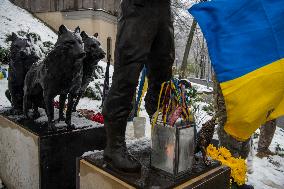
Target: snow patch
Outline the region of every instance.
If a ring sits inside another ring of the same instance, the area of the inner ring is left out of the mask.
[[[283,189],[284,187],[284,157],[282,153],[284,153],[284,144],[283,140],[284,134],[284,130],[278,127],[277,126],[274,137],[271,144],[269,148],[272,152],[276,152],[276,147],[281,148],[283,152],[280,152],[280,155],[276,155],[261,159],[256,156],[255,155],[257,149],[259,137],[253,137],[253,148],[254,154],[253,159],[253,163],[252,168],[253,166],[253,172],[252,174],[248,174],[248,183],[252,184],[257,189]],[[257,135],[259,135],[259,128],[256,132]]]
[[[72,114],[72,118],[71,121],[73,125],[74,123],[75,129],[76,129],[88,127],[89,128],[94,128],[103,127],[103,124],[98,123],[87,119],[84,117],[80,116],[77,112],[73,112]],[[35,120],[35,122],[40,123],[45,123],[49,120],[48,119],[42,108],[40,112],[41,116],[41,117]],[[54,125],[58,128],[62,128],[67,126],[65,122],[63,121],[61,121],[57,123]],[[59,117],[59,110],[55,108],[54,113],[54,117],[56,121]]]
[[[98,153],[102,153],[104,151],[94,150],[96,151],[91,151],[85,152],[82,156],[82,157],[86,157],[91,155],[94,154]]]
[[[0,189],[4,188],[4,185],[0,177]]]
[[[28,32],[33,32],[39,34],[43,42],[44,41],[50,41],[53,43],[55,43],[57,39],[57,36],[52,30],[37,19],[31,14],[25,10],[12,4],[9,0],[1,0],[0,3],[0,26],[1,24],[2,28],[0,31],[0,46],[8,48],[7,47],[10,45],[5,42],[7,34],[11,34],[13,32],[17,33],[20,30]]]
[[[195,89],[196,89],[198,93],[212,93],[213,92],[213,88],[211,87],[209,87],[202,85],[196,83],[190,82]]]

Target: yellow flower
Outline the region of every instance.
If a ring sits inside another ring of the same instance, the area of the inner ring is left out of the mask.
[[[218,149],[211,144],[207,147],[207,155],[213,159],[219,161],[223,164],[221,165],[225,165],[231,168],[231,178],[233,178],[233,181],[237,183],[240,186],[246,183],[246,176],[247,168],[245,160],[239,157],[239,158],[233,158],[229,150],[224,147],[221,147]]]
[[[207,150],[207,155],[213,159],[216,159],[218,157],[219,153],[216,147],[214,147],[211,143],[207,148],[206,152]]]
[[[212,145],[214,144],[210,144],[207,148],[207,152],[211,153],[212,152],[216,152],[217,150],[217,148]]]
[[[229,164],[237,164],[238,162],[239,161],[235,158],[230,158],[227,160],[231,163]]]
[[[231,156],[231,154],[229,150],[224,147],[220,147],[219,149],[219,153],[226,159],[230,158]]]

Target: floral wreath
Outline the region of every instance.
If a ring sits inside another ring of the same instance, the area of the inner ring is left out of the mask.
[[[245,160],[240,157],[238,158],[233,158],[229,150],[224,147],[215,148],[211,143],[207,148],[207,155],[213,159],[221,162],[223,166],[224,165],[225,165],[231,168],[231,184],[233,180],[233,182],[237,183],[238,186],[244,185],[247,179],[246,172],[247,174],[247,166]]]

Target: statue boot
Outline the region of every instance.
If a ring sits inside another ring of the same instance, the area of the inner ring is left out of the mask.
[[[137,173],[141,171],[141,165],[127,150],[125,139],[126,123],[122,123],[118,121],[114,123],[109,124],[111,123],[105,120],[105,126],[107,134],[107,145],[104,151],[104,159],[112,168],[128,173]]]

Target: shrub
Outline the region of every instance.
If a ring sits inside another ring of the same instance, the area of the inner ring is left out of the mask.
[[[88,87],[85,92],[83,96],[86,97],[87,97],[93,100],[102,100],[101,94],[97,91],[97,89],[94,90],[93,88],[89,87]]]
[[[38,33],[31,32],[29,33],[26,34],[26,35],[32,38],[34,42],[41,41],[41,39],[40,35],[36,34]]]
[[[44,53],[46,55],[54,48],[54,44],[50,41],[45,41],[44,43],[43,41]]]
[[[0,62],[2,62],[4,64],[8,64],[10,60],[10,55],[9,57],[10,51],[8,48],[4,48],[0,47]]]
[[[21,30],[17,32],[18,35],[22,37],[26,36],[28,33],[28,32]]]

